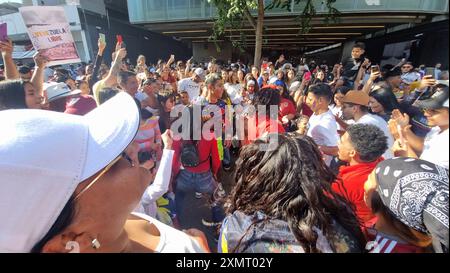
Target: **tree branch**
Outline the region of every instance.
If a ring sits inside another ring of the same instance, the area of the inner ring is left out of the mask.
[[[250,24],[254,29],[256,32],[257,27],[257,23],[253,16],[251,14],[248,8],[248,6],[246,6],[243,11],[244,16],[245,16]]]

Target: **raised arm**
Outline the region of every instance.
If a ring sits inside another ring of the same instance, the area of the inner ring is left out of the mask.
[[[143,195],[142,202],[144,206],[149,203],[154,202],[161,197],[168,191],[170,182],[171,181],[172,165],[174,154],[172,147],[173,140],[172,139],[172,133],[169,129],[161,136],[164,142],[165,148],[163,152],[162,158],[154,181],[146,190]]]
[[[105,79],[104,78],[105,87],[115,87],[113,86],[117,84],[117,76],[120,71],[120,69],[122,64],[122,60],[126,57],[127,53],[126,49],[124,48],[120,48],[116,53],[115,59],[111,69],[110,69],[109,73]]]
[[[410,122],[410,118],[407,114],[403,114],[397,109],[392,112],[392,119],[399,125],[404,137],[408,143],[409,147],[417,154],[419,155],[423,152],[424,146],[424,139],[420,137],[419,137],[412,132]]]
[[[185,77],[186,78],[190,77],[189,76],[190,71],[191,67],[191,59],[190,59],[186,62]]]
[[[31,82],[38,93],[42,96],[44,95],[43,85],[44,81],[44,75],[45,69],[48,63],[48,59],[40,54],[38,51],[33,57],[36,65],[33,75],[30,82]]]
[[[368,66],[370,66],[370,61],[367,59],[366,58],[364,62],[361,66],[358,72],[357,79],[356,77],[355,83],[355,87],[359,87],[364,78],[365,72]]]
[[[103,54],[106,47],[106,43],[101,39],[99,37],[98,44],[98,52],[94,66],[92,75],[91,82],[94,83],[98,81],[98,75],[103,59]]]
[[[368,94],[369,94],[373,85],[375,80],[381,77],[381,72],[377,71],[379,72],[372,72],[368,80],[364,86],[362,90],[364,92]]]
[[[166,64],[167,67],[170,67],[175,61],[175,55],[172,54]]]
[[[13,44],[12,42],[9,38],[8,41],[2,42],[4,41],[0,41],[0,50],[4,63],[5,69],[5,76],[6,80],[13,80],[20,79],[20,75],[14,62],[12,57],[13,49]]]

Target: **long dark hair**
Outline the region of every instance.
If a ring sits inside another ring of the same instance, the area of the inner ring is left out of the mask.
[[[26,109],[29,107],[26,105],[25,84],[29,83],[21,80],[15,80],[11,81],[0,82],[0,110],[17,109]]]
[[[387,87],[381,87],[381,88],[371,92],[369,95],[370,96],[376,99],[383,107],[384,111],[387,115],[391,114],[393,110],[398,109],[400,109],[400,104],[399,104],[397,99],[391,89]]]
[[[283,91],[281,95],[282,98],[289,100],[295,105],[296,104],[294,100],[290,94],[289,95],[289,91],[285,82],[282,86],[283,87]]]
[[[333,225],[335,221],[355,237],[362,250],[365,246],[365,240],[360,228],[360,224],[347,201],[332,191],[331,186],[336,177],[322,159],[322,155],[317,146],[311,138],[304,136],[294,136],[271,134],[266,138],[258,140],[254,143],[243,148],[237,163],[236,184],[228,201],[228,214],[238,211],[251,215],[258,211],[262,212],[272,219],[279,219],[287,222],[292,233],[306,252],[320,252],[316,247],[318,236],[312,227],[320,229],[329,241],[332,248],[337,244]],[[260,145],[269,143],[278,137],[278,147],[271,151],[264,151],[260,149]],[[253,223],[238,243],[234,250],[239,250],[243,239],[251,228],[258,223]]]
[[[172,93],[169,93],[165,94],[158,94],[157,98],[159,103],[158,105],[160,118],[159,120],[159,124],[161,132],[165,132],[168,129],[170,129],[171,123],[170,117],[170,113],[167,113],[165,109],[165,105],[166,103],[169,99],[173,99],[175,101],[176,96]]]
[[[44,246],[53,238],[59,234],[69,226],[72,222],[73,218],[75,214],[75,204],[74,197],[71,197],[65,206],[55,222],[45,236],[32,248],[31,253],[41,253]]]

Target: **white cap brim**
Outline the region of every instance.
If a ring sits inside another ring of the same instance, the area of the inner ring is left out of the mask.
[[[87,156],[84,169],[81,176],[82,180],[86,180],[101,170],[120,155],[130,144],[133,140],[138,132],[140,121],[140,114],[136,103],[132,97],[125,92],[121,92],[85,116],[87,122],[89,127],[89,136],[87,152]]]
[[[125,150],[137,135],[140,118],[138,108],[133,98],[128,93],[122,92],[85,116],[78,116],[42,110],[12,110],[0,111],[0,119],[2,126],[0,137],[0,214],[0,252],[27,252],[47,234],[80,183],[84,182],[104,168]]]
[[[75,91],[66,92],[68,93],[63,93],[53,97],[49,98],[48,97],[48,102],[52,102],[59,99],[64,98],[66,98],[72,96],[80,95],[83,92],[80,90],[73,90]]]

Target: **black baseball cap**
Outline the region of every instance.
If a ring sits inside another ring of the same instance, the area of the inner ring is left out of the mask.
[[[449,108],[449,94],[448,83],[447,85],[443,84],[438,84],[438,85],[434,87],[433,92],[429,98],[422,100],[418,100],[414,105],[422,109],[429,109],[434,110],[444,108]]]
[[[27,66],[20,66],[18,70],[20,74],[27,74],[31,72],[31,69]]]

